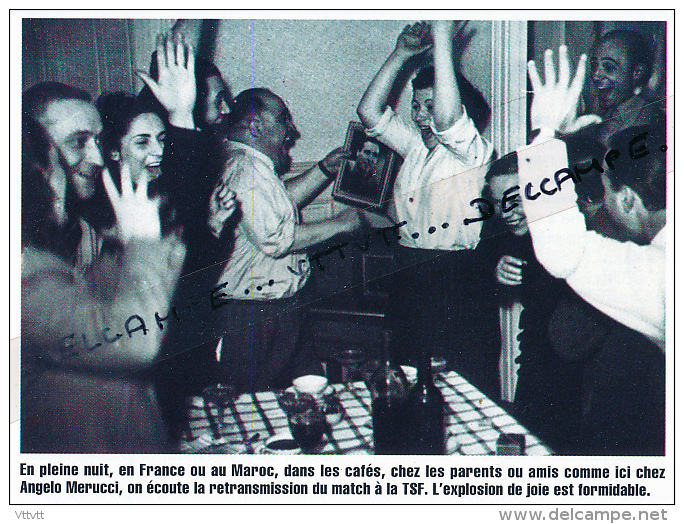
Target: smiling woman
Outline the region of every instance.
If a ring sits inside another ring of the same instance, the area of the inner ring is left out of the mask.
[[[161,163],[166,135],[166,117],[160,113],[158,106],[147,100],[121,92],[102,94],[98,99],[96,105],[102,120],[102,130],[99,136],[99,141],[105,165],[109,170],[116,185],[120,189],[120,166],[125,164],[130,166],[131,180],[135,186],[143,175],[147,176],[151,195],[162,195],[161,219],[164,232],[172,231],[177,225],[176,214],[165,196],[168,192],[164,190]],[[97,216],[93,219],[101,228],[108,229],[114,224],[111,209],[107,204],[103,186],[99,184],[92,208],[97,208]]]
[[[113,159],[130,164],[132,169],[132,175],[135,182],[143,172],[147,173],[152,180],[159,177],[161,173],[160,169],[165,137],[165,127],[161,119],[155,113],[146,113],[138,116],[132,121],[127,134],[122,137],[120,151],[112,151]]]
[[[153,180],[159,178],[166,129],[163,117],[154,107],[135,97],[122,93],[102,94],[96,103],[103,120],[103,128],[100,139],[105,160],[111,172],[118,173],[120,163],[128,163],[131,168],[131,178],[135,184],[144,172]]]

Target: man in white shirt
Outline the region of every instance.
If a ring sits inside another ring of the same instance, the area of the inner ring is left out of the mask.
[[[305,223],[299,221],[299,210],[308,203],[331,182],[346,154],[340,150],[332,151],[326,158],[304,173],[284,181],[280,178],[287,173],[291,162],[289,152],[299,136],[287,106],[281,99],[267,89],[255,88],[240,93],[232,102],[227,124],[226,159],[224,171],[218,182],[233,190],[240,205],[241,217],[235,231],[233,250],[212,296],[212,304],[218,316],[223,338],[221,364],[226,377],[241,390],[252,391],[287,386],[294,376],[319,369],[311,356],[300,347],[301,308],[297,304],[297,295],[307,281],[310,271],[308,259],[303,251],[307,248],[343,233],[349,233],[361,226],[360,214],[355,210],[347,210],[327,220]],[[211,209],[209,223],[217,237],[221,234],[222,223],[215,220],[219,211]]]
[[[561,48],[561,78],[542,86],[534,66],[530,66],[530,75],[535,93],[532,110],[533,126],[542,130],[531,146],[519,152],[519,185],[525,196],[523,203],[533,240],[536,256],[549,273],[565,280],[586,301],[615,320],[645,335],[665,351],[666,228],[666,154],[665,132],[656,128],[630,128],[615,136],[603,167],[604,205],[611,217],[632,242],[619,242],[586,230],[584,218],[577,207],[573,180],[561,181],[569,174],[556,172],[568,167],[564,142],[553,139],[554,131],[574,131],[577,89],[579,75],[584,73],[586,57],[581,60],[573,85],[568,87],[569,77],[566,50]],[[559,191],[532,199],[527,196],[536,194],[546,178],[555,183]]]
[[[399,247],[394,254],[399,266],[390,289],[388,323],[394,335],[393,347],[400,362],[410,362],[422,348],[448,359],[450,364],[475,383],[483,365],[477,347],[470,351],[465,341],[474,324],[468,317],[470,300],[467,280],[472,272],[472,251],[479,243],[481,222],[465,220],[479,215],[470,203],[481,196],[487,166],[492,154],[492,147],[480,134],[463,106],[453,56],[457,27],[454,21],[436,21],[429,24],[422,22],[406,26],[398,38],[395,48],[373,79],[358,106],[358,113],[370,136],[375,137],[403,157],[404,161],[395,181],[388,214],[398,223],[406,223],[399,230]],[[413,80],[412,125],[405,123],[389,106],[389,98],[403,67],[431,48],[434,53],[434,67],[423,67]]]
[[[597,120],[595,116],[576,118],[577,103],[583,82],[586,57],[581,57],[575,79],[571,82],[566,48],[561,46],[559,76],[557,81],[550,50],[546,55],[546,83],[542,85],[533,62],[528,66],[535,97],[532,104],[532,126],[540,132],[531,146],[519,152],[519,186],[537,258],[550,274],[566,280],[579,296],[601,313],[588,315],[594,319],[588,322],[575,315],[560,330],[591,349],[584,365],[581,447],[590,454],[662,455],[665,451],[665,384],[666,224],[666,179],[667,167],[665,130],[657,127],[631,127],[614,135],[602,167],[605,208],[627,242],[616,241],[586,229],[584,218],[576,206],[575,183],[582,183],[576,171],[568,168],[565,144],[554,138],[556,132],[571,132]]]

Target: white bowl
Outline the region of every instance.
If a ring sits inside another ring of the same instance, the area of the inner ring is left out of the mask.
[[[315,396],[321,395],[328,385],[328,381],[325,377],[316,375],[304,375],[293,380],[293,387],[300,393],[306,393]]]
[[[325,396],[329,395],[335,392],[332,386],[328,385],[322,392],[316,395],[310,395],[317,400],[321,400]],[[284,391],[294,394],[295,396],[303,394],[303,393],[297,390],[294,386],[290,386]]]
[[[272,436],[265,440],[262,446],[258,448],[257,453],[259,454],[276,455],[291,455],[300,454],[301,450],[297,443],[289,432],[283,432]]]

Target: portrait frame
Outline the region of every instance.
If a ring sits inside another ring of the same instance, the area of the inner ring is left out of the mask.
[[[366,134],[365,127],[361,123],[353,121],[349,123],[346,135],[344,149],[352,153],[351,157],[343,162],[336,177],[332,195],[335,200],[357,207],[369,208],[375,210],[383,210],[389,197],[390,187],[400,163],[398,155],[392,149]],[[367,141],[377,146],[377,158],[375,164],[376,168],[370,177],[364,181],[359,179],[359,169],[356,168],[358,152],[365,146]]]

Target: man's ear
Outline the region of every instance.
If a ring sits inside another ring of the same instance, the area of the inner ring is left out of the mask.
[[[264,132],[263,125],[263,121],[259,114],[254,114],[251,120],[248,124],[248,128],[251,135],[255,138],[261,138]]]
[[[648,79],[644,78],[646,71],[644,64],[638,63],[634,66],[632,73],[632,78],[635,85],[641,85],[645,84]]]
[[[118,162],[121,160],[120,152],[115,150],[113,151],[111,151],[110,156],[111,160]]]
[[[630,187],[626,185],[623,185],[618,192],[618,203],[624,215],[630,215],[638,210],[640,203],[643,207],[640,196]]]

